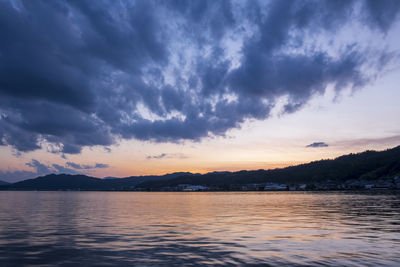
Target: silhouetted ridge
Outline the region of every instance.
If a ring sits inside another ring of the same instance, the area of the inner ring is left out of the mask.
[[[184,176],[166,181],[159,181],[147,182],[137,185],[144,188],[154,188],[169,187],[184,184],[215,186],[228,189],[235,185],[241,185],[253,183],[264,183],[268,182],[279,183],[303,183],[307,184],[312,183],[330,181],[339,183],[354,179],[359,179],[372,180],[396,175],[400,173],[400,146],[380,152],[374,151],[366,151],[361,153],[345,155],[332,160],[321,160],[295,166],[288,167],[280,169],[230,172],[218,172],[210,173],[199,176]]]
[[[24,189],[43,190],[68,190],[66,189],[75,190],[82,190],[97,189],[106,188],[102,186],[102,180],[98,178],[95,178],[84,175],[55,174],[51,174],[33,179],[30,179],[19,182],[12,184],[12,188]]]
[[[173,173],[160,176],[134,176],[125,178],[103,179],[91,177],[84,175],[54,174],[52,174],[11,184],[3,186],[3,189],[15,189],[38,190],[126,190],[133,189],[136,185],[140,183],[158,180],[161,181],[171,179],[184,175],[192,175],[191,173],[185,172],[180,172],[176,173]]]
[[[199,185],[218,188],[223,190],[226,189],[238,188],[242,185],[254,183],[274,183],[297,184],[301,183],[310,184],[330,181],[328,182],[342,183],[351,180],[361,179],[365,181],[391,177],[400,174],[400,146],[380,152],[374,151],[366,151],[361,153],[345,155],[332,160],[321,160],[295,166],[279,169],[230,172],[213,172],[201,175],[184,172],[180,172],[158,176],[135,176],[124,178],[103,179],[95,178],[84,175],[53,174],[6,185],[1,185],[1,189],[29,190],[136,190],[140,188],[143,190],[154,190],[171,187],[175,187],[182,184]]]

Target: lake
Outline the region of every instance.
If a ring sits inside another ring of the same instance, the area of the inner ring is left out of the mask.
[[[275,266],[292,265],[393,266],[400,266],[400,193],[357,193],[326,192],[322,193],[302,192],[228,192],[224,193],[204,192],[185,193],[181,192],[24,192],[0,191],[0,266],[38,265],[46,266],[79,264],[83,266],[98,265],[255,265],[263,264]]]

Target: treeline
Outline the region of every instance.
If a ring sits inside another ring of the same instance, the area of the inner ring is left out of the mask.
[[[175,187],[181,184],[199,185],[224,189],[236,188],[247,184],[270,183],[297,184],[311,184],[327,182],[341,183],[351,180],[358,180],[370,181],[379,179],[390,178],[400,174],[400,146],[391,149],[379,152],[373,151],[366,151],[361,153],[342,156],[332,160],[322,160],[300,165],[279,169],[230,172],[215,172],[204,174],[180,173],[176,173],[159,176],[147,176],[109,179],[102,179],[81,175],[54,174],[27,180],[12,184],[1,185],[0,189],[5,190],[148,190],[154,190],[171,187]]]
[[[307,184],[328,181],[328,180],[340,183],[349,180],[353,179],[374,180],[392,176],[400,173],[400,146],[391,149],[379,152],[375,151],[366,151],[361,153],[345,155],[332,160],[322,160],[309,163],[280,169],[230,172],[217,172],[193,176],[184,175],[171,180],[144,182],[136,186],[143,188],[151,188],[172,187],[181,184],[196,184],[208,186],[225,186],[240,185],[254,183],[264,183],[266,182],[294,184],[303,183]]]

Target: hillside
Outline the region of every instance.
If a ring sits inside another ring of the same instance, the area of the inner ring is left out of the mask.
[[[125,178],[103,179],[91,177],[84,175],[54,174],[52,174],[11,184],[3,186],[3,189],[32,190],[126,190],[133,189],[136,185],[140,183],[158,180],[161,181],[175,178],[184,175],[188,175],[189,173],[180,172],[176,173],[168,174],[160,176],[134,176]]]
[[[2,185],[6,185],[10,183],[3,181],[0,180],[0,187]]]
[[[214,172],[201,175],[184,172],[173,173],[161,176],[135,176],[124,178],[116,178],[102,179],[81,175],[54,174],[27,180],[12,184],[2,185],[0,188],[4,190],[124,190],[135,190],[139,188],[143,190],[157,190],[168,187],[175,187],[182,184],[200,185],[222,189],[238,188],[242,185],[256,183],[312,184],[325,182],[342,183],[351,180],[356,180],[371,181],[384,178],[390,178],[400,174],[400,146],[380,152],[374,151],[366,151],[361,153],[342,156],[332,160],[322,160],[300,165],[279,169],[230,172]]]
[[[267,182],[284,183],[304,183],[308,184],[329,181],[333,181],[339,183],[354,179],[373,180],[393,176],[400,173],[400,146],[391,149],[379,152],[375,151],[366,151],[361,153],[342,156],[332,160],[322,160],[309,163],[280,169],[231,172],[210,173],[199,176],[183,176],[166,181],[157,181],[141,183],[138,186],[145,188],[155,188],[175,186],[181,184],[187,184],[224,187],[227,188],[233,185],[240,185],[254,183],[263,183]]]

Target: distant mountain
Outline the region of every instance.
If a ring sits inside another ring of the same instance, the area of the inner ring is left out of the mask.
[[[268,182],[281,183],[303,183],[307,184],[330,181],[341,183],[349,180],[356,179],[371,180],[388,177],[393,177],[400,174],[400,146],[380,152],[374,151],[366,151],[361,153],[342,156],[332,160],[322,160],[309,163],[280,169],[230,172],[215,172],[194,176],[185,175],[165,181],[155,181],[140,183],[138,187],[155,189],[165,187],[173,187],[182,184],[186,184],[210,186],[216,186],[219,188],[230,188],[234,185],[238,186],[253,183],[264,183]]]
[[[379,152],[375,151],[366,151],[361,153],[342,156],[332,160],[322,160],[300,165],[279,169],[230,172],[213,172],[201,175],[184,172],[180,172],[158,176],[135,176],[124,178],[118,178],[102,179],[81,175],[53,174],[23,181],[12,184],[1,185],[0,188],[4,190],[110,190],[154,189],[156,190],[165,187],[175,187],[180,184],[185,184],[209,186],[215,186],[221,189],[227,189],[246,184],[255,183],[266,183],[268,182],[294,184],[302,183],[309,184],[327,181],[341,183],[350,180],[360,179],[368,181],[388,177],[400,176],[400,146],[391,149]]]
[[[107,176],[109,177],[105,177],[101,179],[107,180],[120,179],[122,178],[118,177],[115,177]]]
[[[0,185],[8,185],[10,183],[3,181],[1,181],[0,179]]]
[[[87,176],[83,175],[55,174],[48,175],[32,179],[22,181],[9,185],[8,188],[17,189],[40,190],[68,190],[66,189],[75,190],[80,190],[101,189],[105,188],[101,179]]]
[[[54,174],[52,174],[11,184],[3,185],[2,189],[31,190],[126,190],[133,189],[137,184],[150,181],[174,179],[175,178],[183,175],[190,176],[192,173],[182,172],[158,176],[134,176],[125,178],[103,179],[91,177],[84,175]]]

